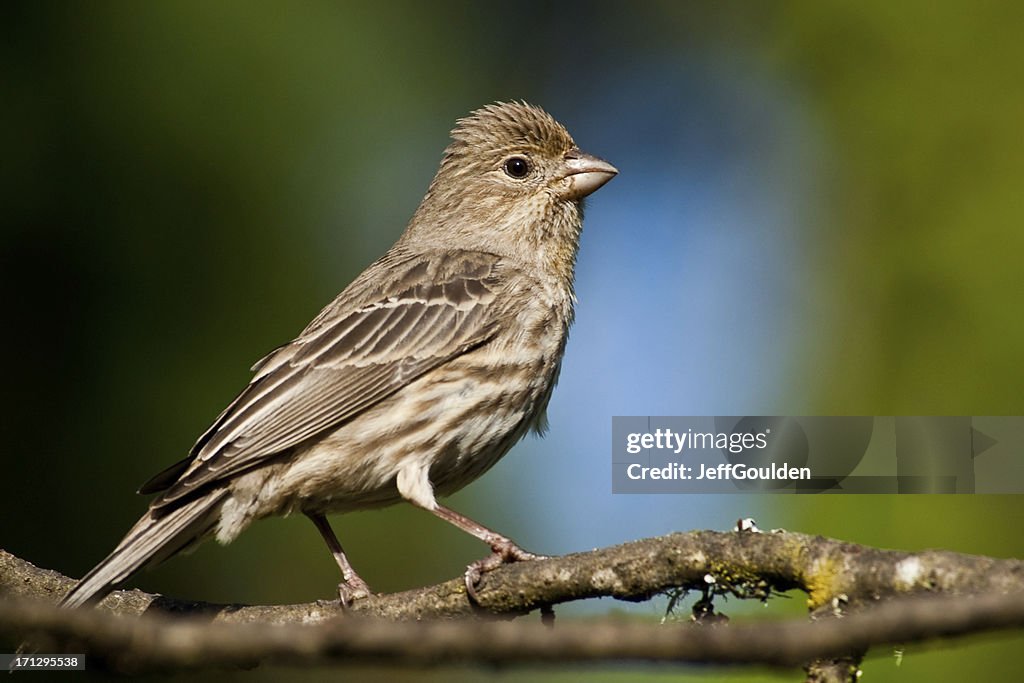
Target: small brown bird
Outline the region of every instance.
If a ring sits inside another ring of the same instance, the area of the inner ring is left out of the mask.
[[[302,511],[315,523],[341,568],[340,596],[346,602],[371,592],[349,563],[324,515],[389,505],[404,500],[429,511],[490,545],[494,554],[468,567],[466,578],[470,593],[480,574],[505,562],[535,558],[509,539],[436,502],[435,495],[450,495],[486,472],[529,430],[544,431],[546,407],[557,379],[574,308],[573,275],[582,223],[582,200],[618,173],[611,164],[580,151],[565,128],[541,109],[522,103],[495,103],[459,120],[431,185],[403,235],[385,255],[366,269],[295,338],[254,365],[254,378],[198,440],[188,457],[151,478],[139,493],[161,493],[116,548],[69,592],[62,604],[73,607],[104,596],[142,567],[152,566],[210,536],[228,544],[256,519]]]

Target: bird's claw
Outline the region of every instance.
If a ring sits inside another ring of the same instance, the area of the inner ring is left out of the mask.
[[[367,583],[359,577],[355,576],[344,581],[338,584],[338,594],[340,603],[343,608],[349,608],[357,600],[364,599],[374,595]]]
[[[464,577],[467,594],[472,601],[479,604],[478,595],[476,589],[484,573],[491,571],[505,564],[517,562],[549,559],[550,557],[529,552],[524,550],[513,543],[509,542],[492,546],[493,553],[488,556],[469,565],[466,570]]]

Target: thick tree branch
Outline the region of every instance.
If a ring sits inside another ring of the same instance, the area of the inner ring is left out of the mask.
[[[588,661],[615,659],[749,663],[788,666],[814,658],[856,657],[873,644],[908,642],[1024,625],[1024,562],[933,551],[910,553],[882,550],[797,533],[679,533],[551,559],[505,566],[485,575],[478,590],[480,607],[468,601],[461,578],[418,590],[369,598],[342,612],[335,601],[281,606],[216,605],[173,600],[136,591],[117,592],[106,599],[99,610],[60,611],[38,601],[56,602],[73,581],[0,552],[0,629],[10,635],[66,648],[76,645],[118,670],[134,670],[249,665],[259,662],[307,663],[370,661],[394,663]],[[393,623],[400,621],[433,620],[487,613],[512,616],[575,599],[603,596],[636,601],[678,588],[764,599],[774,592],[800,588],[809,594],[808,604],[819,621],[689,628],[613,622],[561,623],[553,630],[530,623],[453,622]],[[160,612],[186,613],[196,618],[156,618]],[[118,619],[109,613],[128,617],[146,613],[149,619]],[[38,602],[30,605],[15,599],[32,597]]]
[[[908,643],[1024,625],[1024,597],[1017,595],[960,599],[917,596],[895,600],[844,618],[817,623],[792,621],[773,625],[737,625],[726,628],[662,626],[625,622],[565,623],[552,630],[537,623],[460,621],[398,623],[356,616],[316,625],[211,624],[197,616],[169,618],[165,614],[131,618],[94,610],[63,611],[53,606],[20,600],[0,603],[0,630],[50,639],[47,643],[94,653],[104,666],[132,672],[253,666],[259,664],[287,664],[307,666],[346,664],[430,665],[475,663],[512,664],[621,660],[676,661],[707,664],[756,664],[791,668],[813,658],[832,656],[881,644]]]
[[[250,667],[261,663],[304,665],[376,663],[398,666],[431,665],[473,662],[499,664],[592,662],[618,660],[765,665],[790,668],[812,659],[836,656],[881,644],[900,644],[1024,625],[1024,597],[1017,595],[962,599],[918,596],[891,601],[845,618],[815,622],[791,620],[782,623],[732,625],[728,627],[653,624],[610,620],[564,622],[552,630],[537,622],[453,621],[395,622],[363,617],[341,618],[314,625],[287,625],[210,623],[196,616],[171,618],[160,614],[131,619],[95,610],[66,611],[50,605],[17,600],[0,603],[0,631],[28,635],[48,651],[89,652],[101,666],[134,673],[197,668]]]

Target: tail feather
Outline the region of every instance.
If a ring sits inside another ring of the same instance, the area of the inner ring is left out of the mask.
[[[187,547],[207,534],[217,521],[220,503],[228,491],[219,490],[192,500],[170,511],[161,511],[157,517],[150,511],[136,523],[114,550],[85,576],[62,600],[61,605],[70,608],[78,607],[91,601],[98,601],[141,568],[159,563]]]

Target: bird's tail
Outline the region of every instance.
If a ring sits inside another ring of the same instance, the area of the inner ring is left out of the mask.
[[[73,608],[103,597],[141,568],[157,564],[193,544],[211,531],[218,518],[220,503],[228,491],[222,489],[191,500],[170,511],[161,511],[155,514],[152,509],[137,522],[112,552],[86,575],[62,600],[61,606]]]

